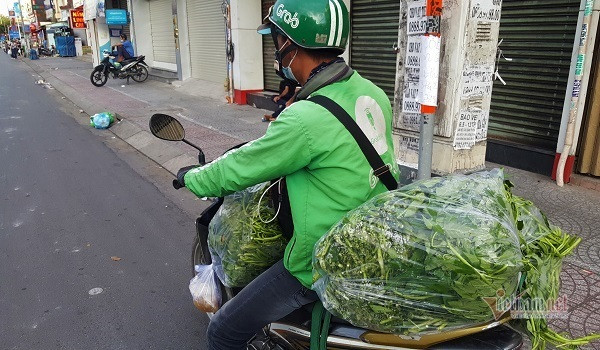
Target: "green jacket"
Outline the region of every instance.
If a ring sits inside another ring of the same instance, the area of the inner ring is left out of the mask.
[[[337,222],[348,212],[378,194],[388,190],[373,174],[372,169],[353,137],[337,119],[322,107],[306,100],[296,102],[282,112],[276,121],[272,122],[264,136],[236,150],[229,152],[208,165],[192,170],[185,175],[185,186],[198,196],[224,196],[259,183],[285,176],[287,184],[294,225],[294,234],[285,251],[284,265],[305,287],[312,286],[312,254],[315,243]],[[391,166],[394,177],[398,179],[399,171],[394,156],[392,137],[392,109],[387,95],[372,83],[354,72],[350,77],[319,89],[310,96],[323,95],[335,101],[351,115],[372,142],[384,161]]]

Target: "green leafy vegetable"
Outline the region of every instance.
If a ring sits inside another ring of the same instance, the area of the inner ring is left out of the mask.
[[[329,310],[356,325],[380,331],[398,333],[418,333],[474,324],[494,319],[492,311],[482,297],[495,297],[498,291],[503,290],[510,295],[516,291],[523,266],[517,228],[514,222],[509,198],[504,191],[503,177],[500,171],[475,175],[433,179],[416,183],[395,191],[382,194],[351,212],[317,243],[314,253],[314,287]]]
[[[512,201],[517,221],[520,228],[522,248],[526,275],[522,289],[519,293],[526,300],[533,300],[556,301],[559,296],[560,282],[560,275],[563,259],[573,251],[581,241],[581,238],[564,233],[561,229],[550,224],[546,216],[531,202],[513,195]],[[594,334],[572,340],[567,335],[562,335],[549,328],[544,314],[533,312],[512,322],[526,330],[532,341],[532,350],[544,349],[547,342],[564,349],[575,349],[594,340],[600,339],[600,334]]]
[[[559,295],[562,260],[573,251],[581,240],[549,224],[545,215],[529,201],[513,195],[502,171],[497,169],[467,176],[459,175],[420,181],[392,192],[382,194],[349,213],[318,242],[313,253],[314,287],[327,309],[356,325],[384,332],[411,334],[459,328],[493,320],[497,305],[489,305],[490,300],[501,300],[496,297],[512,297],[508,307],[514,319],[512,323],[521,327],[529,334],[534,350],[543,350],[548,342],[561,348],[574,349],[600,337],[596,334],[573,340],[548,328],[546,319],[548,310],[521,309],[516,307],[533,300],[556,301]]]
[[[269,198],[268,193],[261,199],[269,184],[263,183],[240,191],[224,198],[224,202],[209,225],[209,246],[215,270],[222,283],[229,287],[243,287],[283,257],[287,241],[284,237],[277,221],[273,219],[275,215],[275,211]]]

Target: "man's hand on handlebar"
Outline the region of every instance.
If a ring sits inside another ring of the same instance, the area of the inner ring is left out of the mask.
[[[180,169],[179,170],[177,174],[177,180],[173,180],[173,186],[177,189],[184,187],[185,187],[185,182],[184,178],[186,173],[191,170],[195,168],[199,167],[199,165],[190,165],[192,166],[187,166]]]

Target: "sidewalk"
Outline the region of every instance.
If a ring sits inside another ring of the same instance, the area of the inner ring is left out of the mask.
[[[140,84],[132,82],[127,86],[125,80],[109,80],[106,86],[97,89],[90,83],[89,76],[93,68],[91,63],[69,58],[46,58],[36,61],[24,60],[44,79],[89,114],[107,110],[119,113],[125,120],[108,129],[173,173],[182,166],[196,163],[197,152],[182,143],[169,143],[155,139],[148,132],[148,120],[153,113],[166,113],[177,117],[186,127],[186,139],[201,146],[209,159],[214,159],[231,146],[260,137],[264,134],[268,124],[260,122],[261,116],[267,112],[250,106],[228,105],[224,99],[216,99],[223,87],[197,81],[186,82],[179,87],[151,80]],[[571,185],[560,188],[547,177],[517,169],[504,167],[514,185],[516,194],[532,200],[546,214],[553,223],[570,233],[576,234],[583,238],[581,245],[563,266],[561,294],[567,295],[571,313],[568,319],[551,321],[556,328],[576,336],[600,331],[600,193],[583,187]],[[600,341],[586,348],[600,350]],[[202,94],[204,90],[204,96],[194,96],[189,93]],[[489,163],[488,168],[500,166]],[[203,86],[193,86],[194,82]]]
[[[148,121],[153,113],[163,113],[171,115],[180,120],[186,129],[186,139],[202,147],[208,159],[218,158],[222,151],[240,143],[252,140],[264,135],[268,124],[261,122],[261,118],[267,111],[254,108],[250,106],[230,105],[225,102],[224,88],[214,83],[192,80],[176,86],[149,79],[141,84],[131,80],[128,86],[125,79],[109,79],[105,86],[99,88],[92,85],[89,78],[93,68],[92,63],[75,58],[44,58],[35,61],[23,60],[30,66],[44,79],[90,115],[102,111],[116,112],[127,120],[143,130],[148,131]],[[189,146],[179,143],[170,143],[172,147],[177,147],[196,158],[196,152]]]

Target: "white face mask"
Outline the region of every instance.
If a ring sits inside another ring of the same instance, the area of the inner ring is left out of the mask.
[[[291,68],[292,63],[296,57],[297,55],[298,51],[296,48],[296,51],[290,62],[288,66],[286,67],[283,66],[282,62],[278,62],[281,68],[281,71],[284,76],[288,79],[293,81],[298,82],[297,78],[295,77]],[[278,51],[282,51],[286,46],[289,42],[291,44],[290,40],[288,39],[282,46]],[[281,60],[283,60],[283,57],[281,57]]]

